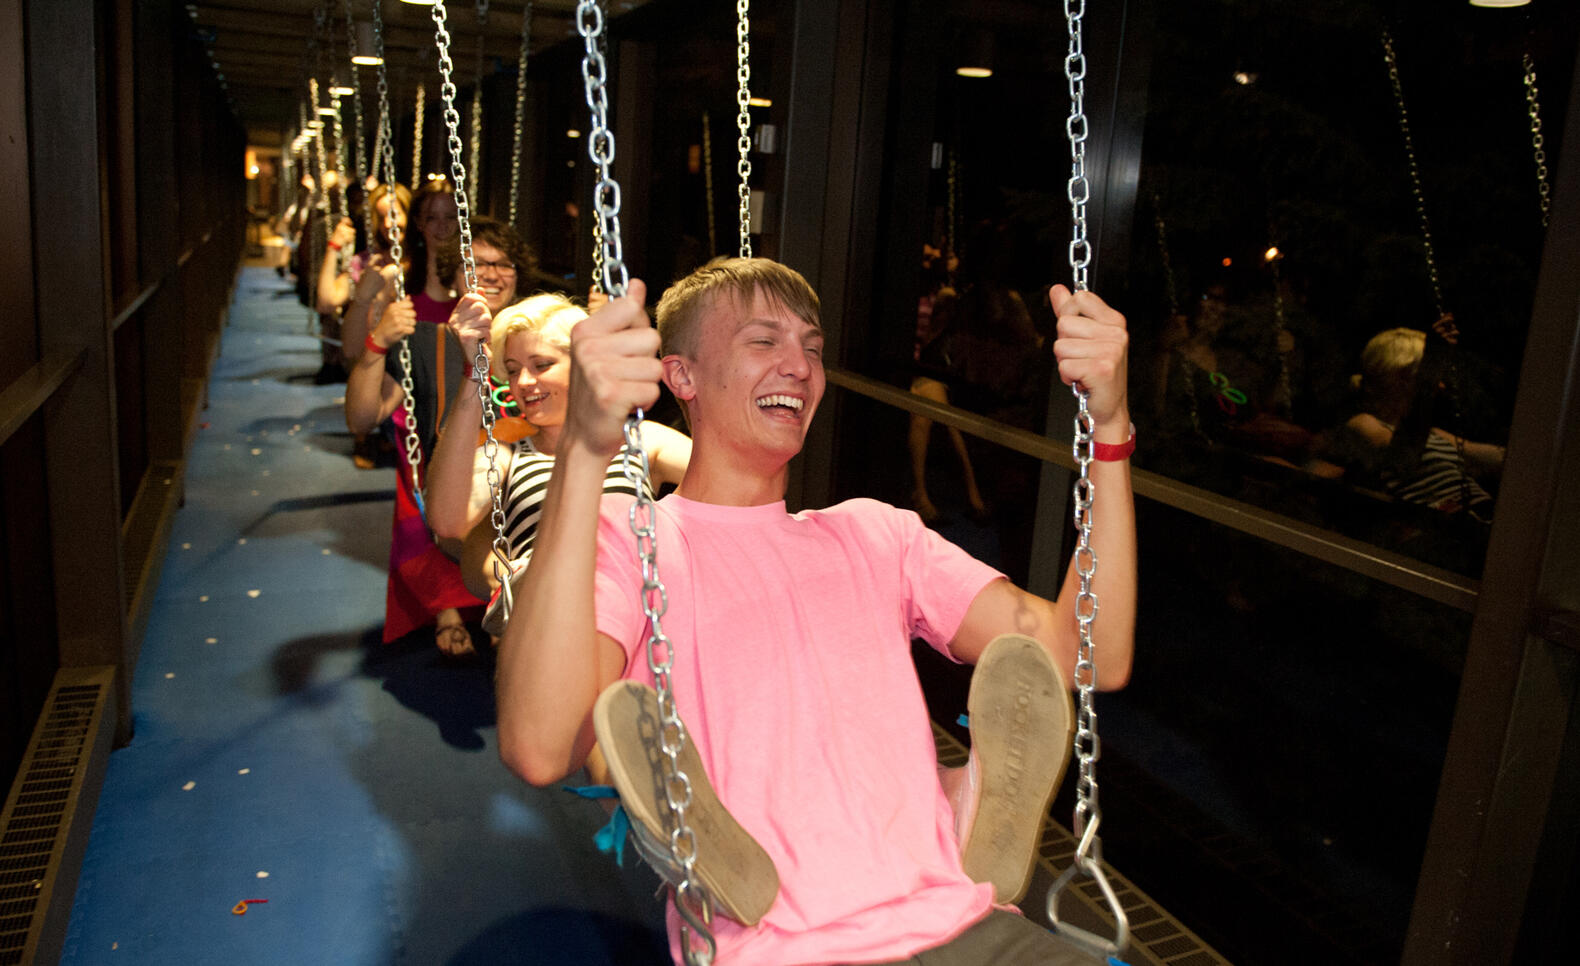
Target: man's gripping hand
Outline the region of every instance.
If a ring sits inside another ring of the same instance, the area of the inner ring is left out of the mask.
[[[610,459],[618,451],[623,440],[623,424],[633,409],[650,407],[657,401],[663,369],[657,355],[660,341],[645,312],[645,284],[633,278],[624,297],[613,299],[572,329],[570,386],[566,425],[566,440]]]
[[[1061,283],[1050,289],[1050,304],[1058,318],[1054,349],[1061,380],[1067,384],[1079,383],[1088,393],[1088,406],[1099,442],[1124,443],[1129,437],[1129,415],[1127,391],[1128,337],[1125,317],[1090,291],[1073,293]]]

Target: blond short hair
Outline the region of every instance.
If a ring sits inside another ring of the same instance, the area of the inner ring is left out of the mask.
[[[767,258],[715,258],[674,284],[663,295],[656,310],[657,326],[661,339],[661,356],[674,354],[695,358],[698,342],[698,321],[721,295],[749,305],[759,291],[771,301],[778,303],[809,325],[820,326],[820,304],[817,294],[799,272]]]
[[[528,298],[504,309],[494,318],[490,332],[490,345],[492,353],[492,372],[495,379],[509,381],[503,365],[507,340],[511,335],[522,332],[536,333],[540,338],[563,351],[569,351],[571,329],[588,315],[585,309],[572,303],[566,296],[556,293],[543,293]]]

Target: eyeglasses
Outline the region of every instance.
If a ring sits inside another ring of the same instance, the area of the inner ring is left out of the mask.
[[[512,275],[516,273],[516,266],[508,261],[495,261],[475,260],[475,266],[477,270],[481,270],[489,267],[501,275]]]

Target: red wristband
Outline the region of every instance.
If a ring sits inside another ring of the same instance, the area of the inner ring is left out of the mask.
[[[1092,447],[1092,458],[1098,461],[1113,462],[1124,461],[1132,455],[1136,447],[1135,425],[1131,424],[1129,438],[1124,444],[1107,444],[1093,440]]]
[[[365,337],[364,345],[366,349],[378,355],[386,355],[390,349],[380,345],[373,339],[371,333]]]
[[[327,247],[333,250],[338,251],[342,249],[342,245],[332,240],[327,242]]]

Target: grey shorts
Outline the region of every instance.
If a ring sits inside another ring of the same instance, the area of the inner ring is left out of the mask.
[[[995,909],[986,917],[943,945],[924,950],[909,958],[876,965],[881,966],[1026,966],[1092,966],[1104,961],[1061,940],[1048,930],[1019,915]]]

